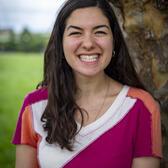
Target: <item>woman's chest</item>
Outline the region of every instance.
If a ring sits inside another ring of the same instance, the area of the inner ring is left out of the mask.
[[[38,153],[39,153],[38,157],[41,168],[58,168],[63,167],[70,168],[74,168],[78,167],[83,168],[89,167],[96,168],[103,168],[101,167],[109,168],[113,167],[120,168],[128,168],[131,166],[134,146],[133,141],[134,136],[132,131],[127,129],[129,128],[122,122],[113,127],[103,131],[104,132],[98,131],[102,133],[97,133],[97,131],[89,132],[88,134],[82,135],[78,134],[75,141],[74,146],[74,151],[71,152],[65,149],[62,149],[57,145],[52,144],[52,145],[46,143],[44,138],[39,145]]]

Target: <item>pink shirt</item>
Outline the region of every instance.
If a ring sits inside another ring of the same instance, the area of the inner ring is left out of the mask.
[[[160,116],[159,107],[150,94],[142,90],[125,86],[124,86],[113,103],[103,115],[94,122],[82,128],[77,136],[74,145],[74,151],[71,152],[65,149],[63,151],[58,145],[52,144],[48,144],[45,140],[47,134],[43,129],[41,120],[40,119],[43,112],[47,104],[47,89],[40,89],[28,94],[24,101],[19,117],[15,134],[13,140],[13,144],[27,144],[37,149],[38,153],[37,157],[40,168],[84,168],[88,167],[95,168],[131,168],[133,158],[147,156],[158,157],[162,157],[161,148],[161,137]],[[78,128],[81,126],[77,123]]]

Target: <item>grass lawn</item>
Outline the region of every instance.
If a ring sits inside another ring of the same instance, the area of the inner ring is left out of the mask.
[[[11,144],[12,135],[15,129],[16,124],[19,110],[20,110],[23,100],[26,94],[31,91],[34,90],[38,82],[42,80],[43,64],[43,59],[42,54],[38,53],[0,53],[0,154],[0,167],[7,168],[14,167],[15,153],[15,146]]]

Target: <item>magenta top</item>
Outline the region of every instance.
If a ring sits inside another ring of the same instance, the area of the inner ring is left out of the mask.
[[[159,107],[150,94],[142,90],[135,88],[131,88],[125,85],[114,101],[106,112],[102,116],[92,123],[82,128],[76,138],[74,144],[74,151],[72,152],[65,149],[61,149],[58,144],[48,144],[45,139],[47,134],[43,129],[41,120],[41,116],[47,104],[47,89],[40,89],[28,94],[25,99],[19,117],[15,133],[13,139],[13,144],[24,144],[29,145],[37,149],[37,157],[38,163],[37,167],[46,168],[84,168],[88,167],[95,168],[131,168],[133,159],[137,157],[162,157],[161,146],[161,137],[160,116]],[[79,129],[80,125],[81,124],[77,123]]]

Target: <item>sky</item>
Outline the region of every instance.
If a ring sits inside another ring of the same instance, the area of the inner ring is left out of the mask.
[[[8,28],[12,28],[13,29],[17,32],[21,31],[24,27],[26,27],[35,32],[47,32],[51,31],[53,25],[58,12],[61,6],[65,0],[0,0],[0,29]]]

